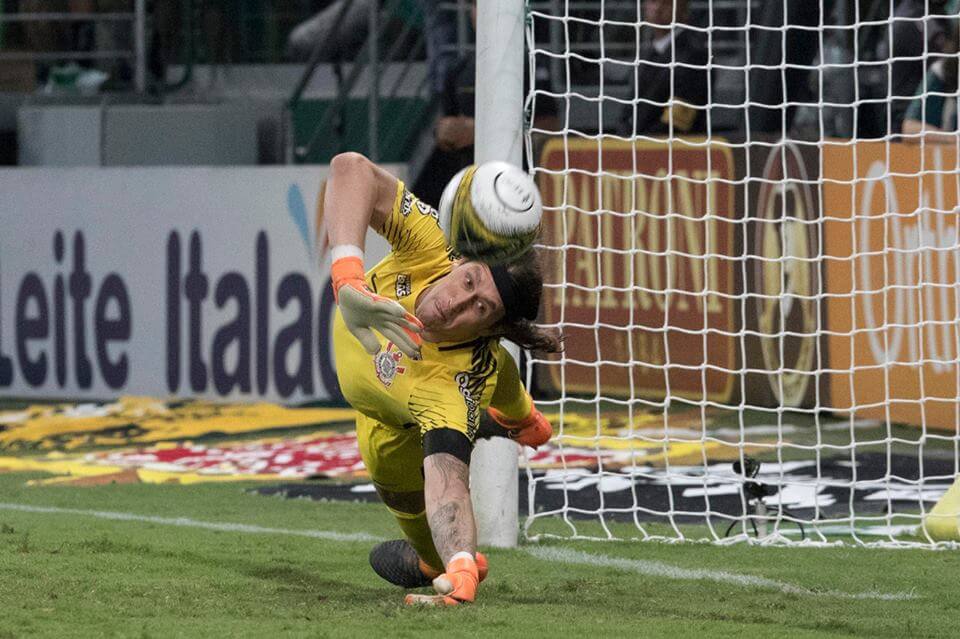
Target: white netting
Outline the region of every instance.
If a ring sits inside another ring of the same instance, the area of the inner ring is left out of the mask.
[[[567,340],[563,356],[532,356],[528,368],[542,410],[553,419],[557,436],[551,447],[528,456],[526,534],[588,537],[879,543],[887,545],[929,545],[935,541],[920,523],[958,476],[960,258],[958,254],[957,19],[956,2],[742,0],[602,2],[557,1],[528,3],[527,160],[540,185],[545,205],[542,251],[546,268],[543,324],[562,328]]]

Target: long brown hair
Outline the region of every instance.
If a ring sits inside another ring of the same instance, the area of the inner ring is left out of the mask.
[[[553,353],[562,351],[562,336],[558,329],[549,329],[541,327],[524,317],[515,316],[511,319],[504,319],[492,329],[498,334],[516,343],[522,347],[530,350]],[[530,250],[521,257],[506,265],[507,272],[515,283],[518,290],[534,308],[539,308],[543,289],[543,279],[539,256],[535,250]]]

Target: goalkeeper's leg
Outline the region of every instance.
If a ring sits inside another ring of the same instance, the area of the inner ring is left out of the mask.
[[[404,588],[416,588],[430,586],[433,580],[443,572],[443,563],[436,550],[424,511],[414,515],[390,508],[407,538],[383,542],[372,549],[369,557],[370,565],[378,575],[387,581]],[[485,578],[488,570],[486,557],[478,551],[475,556],[480,582]],[[381,497],[386,500],[395,498],[386,491],[380,491]]]
[[[358,445],[364,462],[382,500],[395,517],[406,539],[386,542],[375,547],[370,553],[370,562],[376,573],[391,583],[409,588],[427,585],[444,570],[444,565],[434,545],[425,510],[422,467],[423,452],[417,429],[397,429],[388,427],[358,413],[357,420]],[[486,575],[486,560],[478,552],[477,563],[482,576]]]

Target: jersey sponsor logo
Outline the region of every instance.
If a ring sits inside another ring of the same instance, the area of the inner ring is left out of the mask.
[[[397,274],[395,291],[397,299],[410,295],[412,290],[411,276],[407,273]]]
[[[396,375],[405,373],[405,367],[399,365],[400,361],[403,357],[403,353],[395,349],[393,342],[388,342],[386,349],[379,351],[374,357],[374,365],[377,377],[385,387],[390,387]]]
[[[403,217],[407,217],[415,206],[421,215],[432,217],[439,227],[439,215],[436,209],[424,202],[418,199],[409,190],[404,190],[400,207],[400,212]]]
[[[400,211],[403,217],[407,217],[411,211],[415,200],[413,194],[406,190],[403,193]]]
[[[488,340],[480,340],[473,349],[471,370],[458,372],[454,377],[460,393],[463,397],[467,409],[466,418],[468,438],[473,441],[479,426],[480,410],[480,402],[485,388],[486,382],[496,370],[497,362]]]
[[[468,431],[475,432],[474,424],[479,424],[479,401],[474,395],[471,389],[472,384],[471,375],[467,372],[456,373],[455,380],[457,382],[459,391],[463,397],[467,408],[467,417]]]

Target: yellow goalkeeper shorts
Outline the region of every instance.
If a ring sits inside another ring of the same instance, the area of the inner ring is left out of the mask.
[[[414,424],[407,428],[398,428],[385,425],[359,412],[356,419],[358,444],[362,459],[379,493],[390,510],[405,514],[418,514],[424,510],[423,450],[419,428]]]

